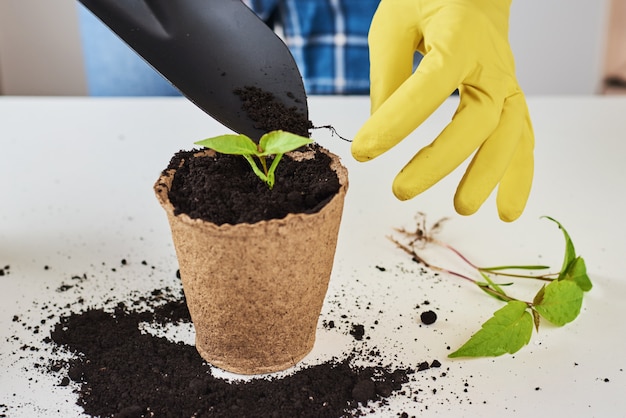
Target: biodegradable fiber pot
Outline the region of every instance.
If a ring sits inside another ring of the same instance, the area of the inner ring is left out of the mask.
[[[211,364],[228,371],[243,374],[268,373],[286,369],[294,365],[310,352],[314,344],[318,319],[326,293],[333,263],[344,199],[348,186],[347,171],[335,154],[325,151],[332,159],[331,168],[336,172],[341,186],[338,192],[319,212],[311,214],[288,214],[285,218],[249,223],[218,225],[183,214],[176,215],[168,196],[175,170],[166,170],[155,184],[156,195],[167,214],[177,255],[183,287],[196,333],[196,347],[201,356]]]

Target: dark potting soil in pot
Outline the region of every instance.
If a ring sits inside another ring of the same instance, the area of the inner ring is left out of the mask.
[[[242,156],[218,154],[214,156],[194,156],[198,151],[181,151],[172,158],[168,168],[177,168],[169,193],[169,197],[175,209],[175,214],[185,213],[192,218],[199,218],[219,225],[223,224],[254,223],[263,220],[284,218],[288,213],[316,213],[336,194],[340,187],[336,173],[330,167],[330,157],[318,146],[314,145],[308,148],[315,154],[315,158],[296,161],[287,155],[283,156],[276,170],[276,180],[272,190],[255,175],[247,161]]]

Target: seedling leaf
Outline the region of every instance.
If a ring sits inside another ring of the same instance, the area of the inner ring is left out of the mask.
[[[533,320],[531,314],[527,311],[528,307],[526,303],[519,301],[509,301],[505,306],[494,313],[493,317],[483,324],[481,329],[472,336],[464,345],[448,356],[452,358],[461,357],[471,357],[498,356],[508,353],[512,354],[516,352],[528,343],[532,334]]]
[[[255,174],[271,188],[268,178],[265,174],[256,164],[254,160],[250,155],[246,155],[244,154],[243,156],[248,162],[252,168]]]
[[[274,158],[268,170],[267,181],[269,187],[272,188],[275,182],[275,171],[279,162],[284,154],[277,154]]]
[[[583,298],[583,290],[573,281],[567,280],[555,281],[542,288],[543,293],[541,298],[534,298],[540,302],[533,305],[543,318],[558,326],[564,325],[574,320],[580,312]]]
[[[259,141],[259,146],[261,149],[261,155],[265,156],[277,154],[283,154],[287,152],[292,151],[302,146],[307,145],[313,142],[310,138],[297,135],[289,132],[277,130],[264,134]]]
[[[257,155],[259,152],[257,146],[250,138],[245,135],[228,134],[197,141],[195,144],[209,148],[223,154],[246,155]]]
[[[284,153],[294,150],[302,146],[313,143],[312,139],[284,131],[273,131],[263,135],[259,141],[258,145],[251,139],[245,135],[228,134],[202,140],[194,143],[224,154],[239,155],[243,156],[248,162],[256,175],[272,189],[275,182],[275,170]],[[275,156],[269,168],[267,166],[266,156]],[[259,159],[260,167],[254,159],[253,155]]]

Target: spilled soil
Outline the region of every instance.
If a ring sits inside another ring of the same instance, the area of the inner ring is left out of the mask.
[[[183,295],[156,289],[150,296],[140,300],[141,310],[134,307],[135,303],[118,303],[113,310],[94,308],[62,316],[47,341],[74,354],[69,360],[54,360],[50,366],[50,372],[58,374],[61,385],[78,384],[78,403],[89,416],[138,417],[156,416],[163,417],[189,416],[206,417],[346,417],[361,415],[363,406],[372,408],[385,403],[385,399],[400,390],[414,371],[410,369],[389,369],[376,363],[376,353],[346,353],[345,357],[306,368],[281,378],[258,378],[247,381],[229,381],[213,376],[210,366],[202,360],[193,346],[173,341],[141,331],[141,323],[163,325],[190,321]],[[370,356],[373,366],[357,367],[351,365],[353,356]]]

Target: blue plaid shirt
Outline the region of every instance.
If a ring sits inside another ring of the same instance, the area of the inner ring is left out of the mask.
[[[271,26],[276,25],[282,27],[284,40],[293,55],[302,75],[307,94],[369,94],[369,56],[367,40],[368,30],[379,0],[243,0],[246,5]]]

